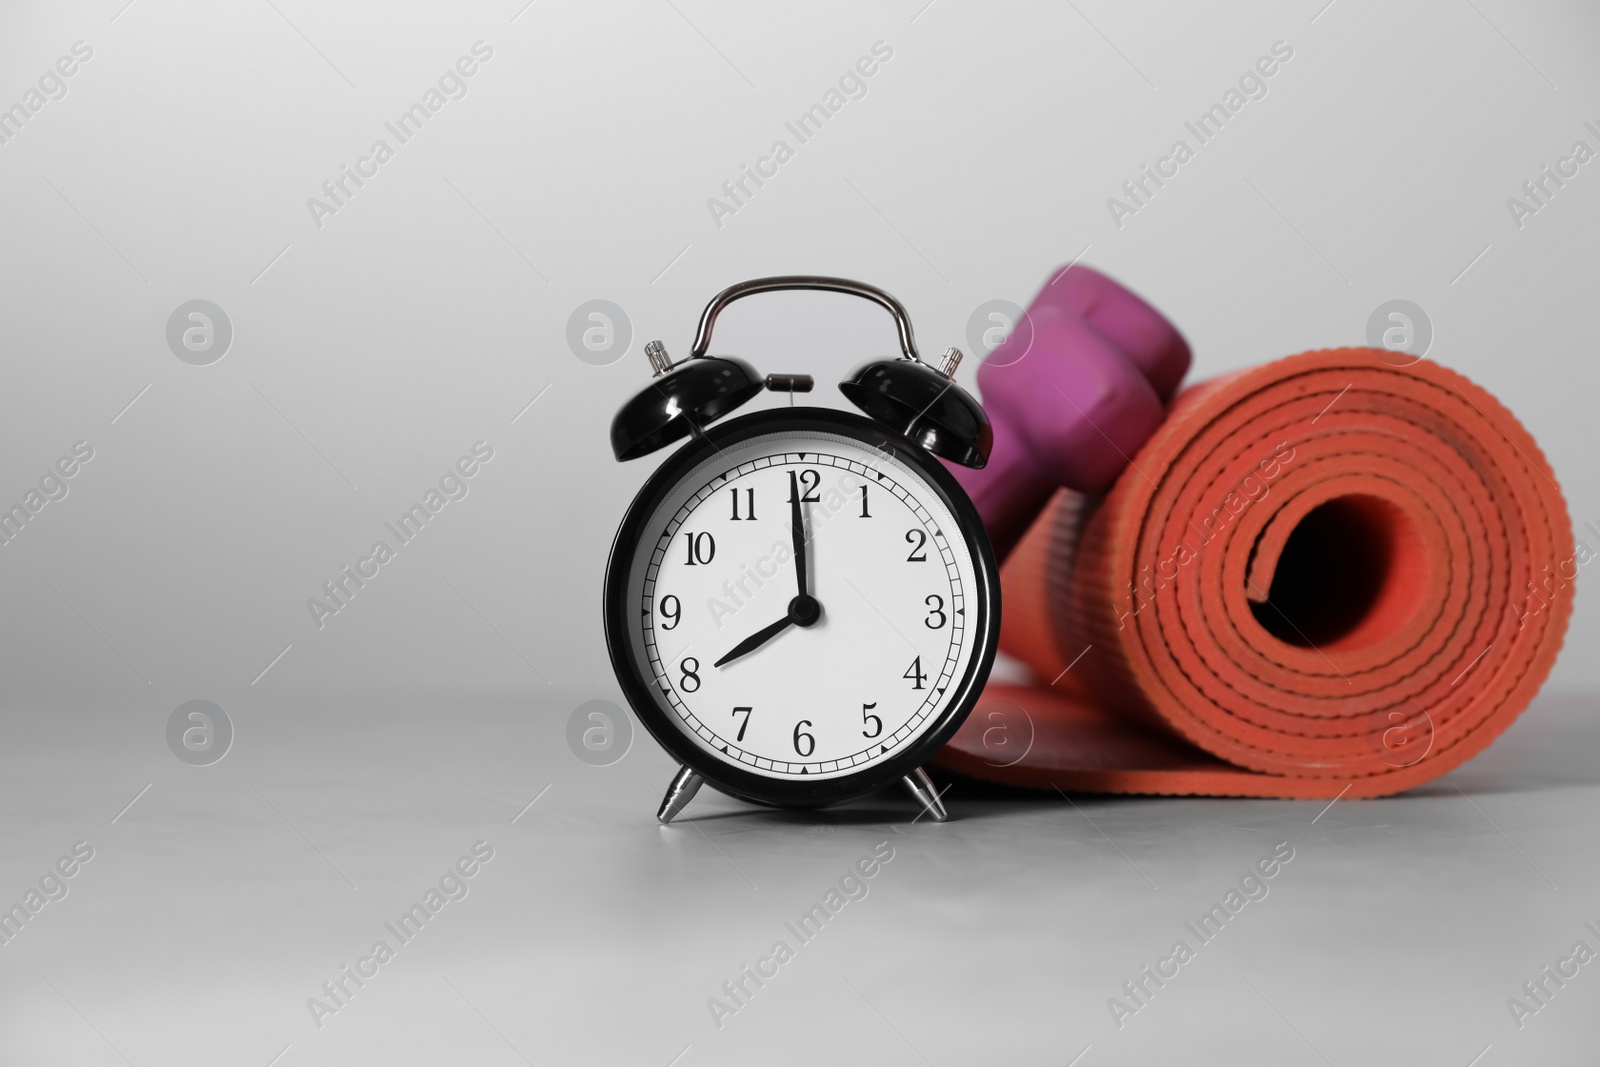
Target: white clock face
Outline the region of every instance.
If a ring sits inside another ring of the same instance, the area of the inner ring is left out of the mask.
[[[940,719],[979,649],[982,583],[973,555],[950,510],[924,476],[894,456],[850,436],[808,431],[768,433],[724,448],[683,476],[645,523],[627,584],[634,658],[650,676],[656,701],[683,734],[714,757],[759,775],[797,782],[857,773],[904,751]],[[803,526],[804,588],[797,567],[793,521],[796,494]],[[815,603],[790,607],[802,593]]]

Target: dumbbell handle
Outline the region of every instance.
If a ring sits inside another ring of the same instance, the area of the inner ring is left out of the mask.
[[[998,560],[1002,562],[1047,504],[1057,488],[1026,449],[1006,423],[995,418],[990,410],[993,444],[986,467],[977,470],[952,464],[945,465],[961,483],[983,519],[985,528]]]

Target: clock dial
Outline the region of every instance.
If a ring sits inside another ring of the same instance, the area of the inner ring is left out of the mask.
[[[771,780],[812,781],[849,776],[896,758],[939,723],[985,640],[978,631],[986,583],[951,510],[927,477],[892,452],[849,436],[816,430],[765,433],[719,449],[679,478],[643,525],[630,567],[627,593],[633,658],[659,708],[680,734],[715,759]]]

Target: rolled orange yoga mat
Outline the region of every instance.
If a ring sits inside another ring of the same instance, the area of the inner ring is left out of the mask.
[[[1129,793],[1319,797],[1384,795],[1409,788],[1453,769],[1491,743],[1532,700],[1559,652],[1571,609],[1576,554],[1566,506],[1549,465],[1524,427],[1483,388],[1437,364],[1379,350],[1354,348],[1309,352],[1200,383],[1177,396],[1166,419],[1102,499],[1060,491],[1002,568],[1004,651],[1030,665],[1039,682],[1030,687],[992,683],[939,763],[975,777],[1029,787]]]

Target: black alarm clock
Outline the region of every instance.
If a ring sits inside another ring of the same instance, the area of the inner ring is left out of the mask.
[[[938,458],[977,468],[987,461],[993,431],[979,403],[951,380],[962,353],[952,347],[937,368],[919,359],[906,309],[874,285],[830,277],[786,276],[748,280],[717,293],[701,316],[690,358],[673,363],[659,340],[645,346],[655,379],[618,411],[609,433],[615,457],[624,462],[687,439],[647,480],[622,519],[607,563],[603,615],[610,658],[627,701],[652,735],[681,765],[657,813],[664,824],[683,809],[704,781],[740,799],[784,807],[816,807],[849,800],[898,780],[935,820],[946,812],[922,765],[954,734],[975,704],[989,674],[999,639],[1000,605],[995,556],[974,505]],[[828,290],[872,299],[894,315],[903,356],[860,366],[839,388],[865,415],[792,404],[718,422],[762,391],[809,392],[813,379],[801,374],[760,375],[743,359],[707,355],[716,316],[732,301],[756,293],[793,289]]]

